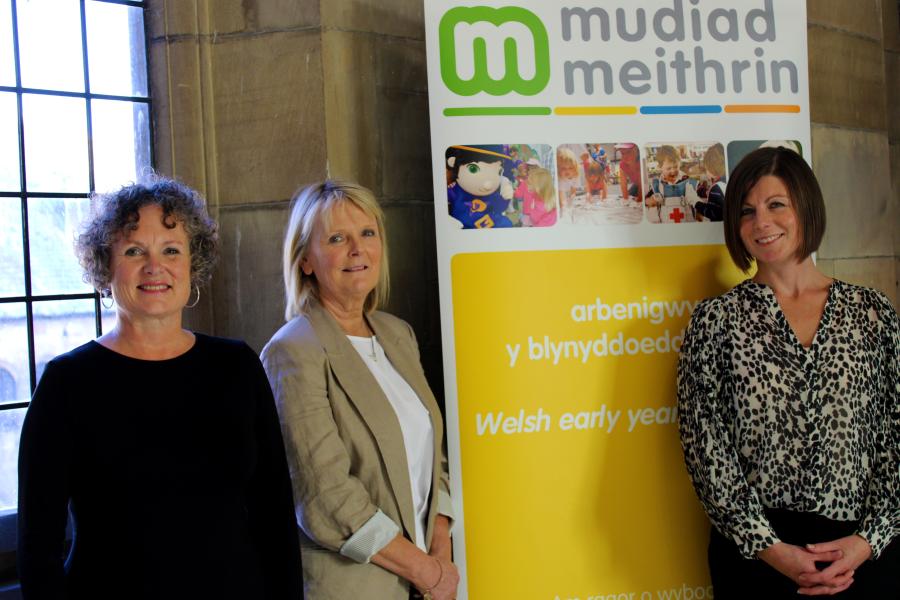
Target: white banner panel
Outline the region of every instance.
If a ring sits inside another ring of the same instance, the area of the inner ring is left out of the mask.
[[[464,575],[460,599],[710,599],[705,554],[708,525],[688,482],[679,451],[674,394],[675,366],[683,330],[698,299],[722,292],[743,277],[731,264],[723,245],[722,200],[728,173],[745,153],[764,144],[789,145],[808,157],[810,141],[805,1],[801,0],[633,0],[478,2],[425,0],[425,8],[434,185],[451,477],[458,519],[454,532],[456,559]]]

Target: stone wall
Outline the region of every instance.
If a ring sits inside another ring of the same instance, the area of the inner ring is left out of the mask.
[[[204,192],[221,227],[222,261],[205,299],[189,315],[190,326],[216,334],[244,338],[258,351],[283,321],[284,300],[281,273],[281,240],[291,194],[302,184],[330,176],[356,180],[373,190],[385,209],[391,253],[392,295],[388,310],[410,322],[417,333],[427,373],[435,390],[442,390],[436,257],[432,201],[422,1],[414,0],[151,0],[148,15],[156,161],[160,172],[176,176]]]
[[[435,389],[441,393],[440,336],[430,165],[422,0],[150,0],[148,14],[156,160],[160,172],[177,176],[205,193],[221,225],[224,258],[202,304],[190,314],[190,325],[216,334],[244,338],[258,351],[284,318],[279,248],[289,199],[298,185],[328,176],[355,179],[373,189],[384,205],[388,220],[393,292],[389,310],[411,322],[418,334],[427,372]],[[830,225],[819,255],[821,267],[830,275],[883,289],[897,305],[900,264],[900,22],[897,0],[807,0],[811,88],[812,158],[826,195]]]
[[[807,0],[813,166],[823,188],[828,212],[828,227],[819,255],[821,270],[837,278],[878,288],[888,294],[896,307],[900,301],[900,107],[900,4],[895,0]]]

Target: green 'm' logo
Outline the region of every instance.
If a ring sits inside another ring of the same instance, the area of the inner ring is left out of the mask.
[[[495,96],[516,92],[523,95],[530,96],[538,94],[547,86],[550,76],[550,62],[548,34],[542,22],[534,13],[519,7],[508,7],[496,8],[479,6],[475,7],[457,7],[450,10],[441,19],[439,30],[441,76],[448,89],[458,95],[469,96],[482,92]],[[461,24],[475,25],[481,23],[490,24],[497,28],[508,23],[516,23],[524,26],[530,34],[533,42],[535,71],[532,79],[524,79],[519,72],[518,44],[515,37],[509,36],[503,40],[503,58],[505,71],[501,79],[493,79],[488,71],[487,42],[484,37],[476,36],[472,38],[473,73],[471,79],[462,79],[457,68],[457,26]]]

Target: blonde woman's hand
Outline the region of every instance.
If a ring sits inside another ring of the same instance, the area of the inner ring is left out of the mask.
[[[425,553],[402,534],[398,535],[371,558],[371,562],[405,579],[421,593],[435,600],[451,600],[455,598],[459,580],[458,570],[449,559],[444,559]]]
[[[455,600],[457,594],[459,582],[459,575],[457,567],[452,562],[438,559],[442,568],[442,577],[438,584],[430,590],[432,600]]]
[[[450,534],[450,523],[448,517],[438,514],[435,519],[434,527],[429,554],[434,557],[450,562],[452,561],[452,546]]]
[[[459,582],[458,569],[452,562],[440,559],[429,555],[432,565],[429,574],[413,583],[426,599],[437,600],[455,600]]]

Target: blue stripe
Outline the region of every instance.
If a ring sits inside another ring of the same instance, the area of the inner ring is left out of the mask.
[[[721,105],[674,105],[672,106],[642,106],[640,109],[641,114],[707,114],[714,114],[723,112]]]

